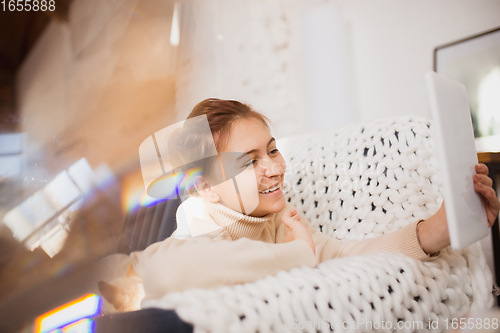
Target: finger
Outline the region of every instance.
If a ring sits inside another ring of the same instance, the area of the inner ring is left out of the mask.
[[[283,219],[288,218],[292,219],[296,221],[300,221],[300,217],[297,212],[296,209],[291,209],[293,210],[286,211],[281,218],[283,222]]]
[[[285,212],[285,216],[284,214],[281,219],[283,224],[287,227],[292,229],[297,221],[292,218],[288,216],[287,217]]]
[[[297,211],[295,209],[291,209],[293,210],[286,211],[283,216],[283,217],[287,216],[285,217],[291,217],[297,214]]]
[[[493,183],[493,181],[491,178],[484,174],[476,174],[474,175],[473,176],[473,180],[475,183],[479,182],[489,187],[492,187]]]
[[[489,204],[492,208],[496,210],[497,214],[500,209],[500,202],[497,196],[496,191],[492,188],[490,188],[487,193],[486,196],[487,199]]]
[[[484,164],[482,163],[480,163],[475,165],[475,169],[477,173],[488,175],[489,173],[488,167]]]
[[[496,193],[494,189],[481,183],[475,183],[475,188],[476,192],[480,193],[485,199],[488,205],[495,209],[499,209],[500,205],[500,203],[496,195]]]

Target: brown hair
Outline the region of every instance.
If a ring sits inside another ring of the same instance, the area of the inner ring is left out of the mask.
[[[273,123],[264,115],[254,110],[249,105],[233,100],[224,100],[213,98],[209,98],[204,100],[196,105],[186,119],[206,115],[210,129],[210,133],[195,133],[192,131],[180,131],[174,141],[169,143],[175,147],[175,154],[180,160],[189,161],[197,160],[196,156],[207,156],[207,151],[213,150],[212,140],[207,136],[211,134],[217,152],[221,153],[227,145],[233,124],[237,121],[243,119],[258,119],[269,131],[269,124]],[[204,159],[197,162],[189,164],[186,169],[197,167],[201,168],[204,177],[210,179],[215,173],[212,169],[213,165],[209,159]]]
[[[220,152],[224,149],[228,142],[232,126],[237,120],[254,118],[262,122],[263,125],[269,130],[270,119],[257,111],[253,110],[251,106],[234,100],[223,100],[214,98],[210,98],[202,101],[195,106],[187,118],[188,119],[202,115],[206,115],[213,136],[217,151]]]

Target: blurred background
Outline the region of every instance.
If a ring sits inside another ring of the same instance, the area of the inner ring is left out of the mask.
[[[153,203],[144,193],[138,151],[141,142],[160,129],[184,119],[199,101],[211,97],[244,101],[268,116],[277,124],[279,137],[332,128],[354,122],[401,115],[430,116],[423,74],[434,68],[434,48],[500,27],[500,0],[136,0],[56,0],[44,11],[29,10],[17,1],[0,2],[0,222],[0,332],[28,332],[36,316],[95,289],[90,277],[96,260],[117,251],[127,216]],[[493,94],[500,94],[500,59],[498,55],[492,70]],[[500,124],[500,107],[492,119]]]

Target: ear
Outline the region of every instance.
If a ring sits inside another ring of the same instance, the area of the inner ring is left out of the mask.
[[[140,278],[134,270],[132,265],[129,265],[126,271],[126,277],[129,278],[137,278],[141,279]]]
[[[100,292],[102,297],[109,303],[114,305],[115,304],[117,300],[117,296],[120,291],[120,289],[106,282],[101,280],[102,281],[98,281],[98,288]]]
[[[221,200],[220,196],[211,188],[211,187],[205,180],[204,178],[200,176],[196,180],[195,186],[198,193],[204,198],[209,201],[215,203]]]

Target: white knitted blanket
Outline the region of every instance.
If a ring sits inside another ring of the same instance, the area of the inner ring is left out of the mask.
[[[398,254],[384,253],[331,260],[321,264],[316,268],[297,268],[251,283],[216,289],[194,289],[178,293],[171,293],[160,299],[143,302],[143,308],[152,307],[175,309],[183,320],[193,324],[196,332],[292,332],[296,331],[321,332],[339,331],[343,332],[400,331],[409,332],[450,331],[452,320],[472,311],[493,306],[492,277],[479,242],[459,252],[447,248],[430,261],[420,261]],[[348,125],[334,130],[313,133],[280,140],[278,144],[287,162],[285,192],[289,201],[298,208],[313,225],[323,232],[344,241],[372,237],[396,230],[417,220],[428,218],[438,210],[443,200],[439,192],[441,183],[430,123],[425,119],[410,117],[376,120],[369,123]]]

